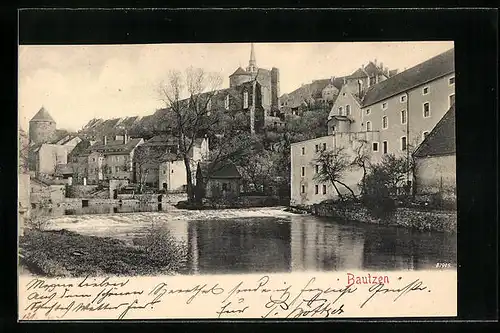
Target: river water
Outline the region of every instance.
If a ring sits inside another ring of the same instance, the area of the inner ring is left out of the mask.
[[[280,209],[258,209],[207,211],[188,211],[174,208],[164,212],[137,212],[126,214],[111,214],[62,216],[54,219],[49,229],[66,229],[89,235],[113,237],[128,241],[146,232],[147,228],[153,223],[169,230],[178,242],[185,244],[189,255],[185,263],[184,271],[194,274],[259,273],[308,271],[383,270],[417,270],[433,268],[438,263],[450,263],[456,267],[457,235],[438,232],[423,232],[402,228],[330,219],[307,215],[298,215],[287,213]],[[117,212],[111,208],[110,213]]]

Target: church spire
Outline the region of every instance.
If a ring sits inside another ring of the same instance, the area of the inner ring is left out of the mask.
[[[247,71],[252,73],[257,71],[257,67],[255,55],[254,47],[254,43],[251,43],[251,50],[250,54],[249,65],[247,69]]]

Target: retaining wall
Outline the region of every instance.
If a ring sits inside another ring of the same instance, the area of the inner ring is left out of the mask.
[[[423,230],[430,230],[452,232],[457,232],[457,211],[448,211],[426,210],[411,208],[396,208],[393,213],[384,218],[378,218],[371,215],[367,209],[361,205],[353,204],[344,205],[337,203],[333,204],[329,203],[325,204],[315,204],[311,208],[311,213],[315,215],[327,217],[333,217],[341,219],[368,223],[401,226]]]

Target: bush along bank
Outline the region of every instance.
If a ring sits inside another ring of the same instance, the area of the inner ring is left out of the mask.
[[[311,214],[324,217],[332,217],[340,219],[368,223],[397,226],[401,226],[426,231],[457,232],[457,211],[432,210],[428,210],[420,208],[402,207],[394,207],[387,211],[381,210],[375,210],[360,203],[356,202],[342,202],[327,201],[317,204],[311,206]]]
[[[34,274],[49,277],[75,277],[109,275],[125,276],[144,275],[173,274],[182,269],[182,264],[187,258],[187,245],[176,242],[175,238],[169,234],[168,230],[160,228],[153,228],[142,237],[134,239],[134,245],[130,246],[121,241],[116,239],[83,235],[65,230],[55,231],[44,231],[33,229],[27,229],[19,241],[20,255],[20,263]]]

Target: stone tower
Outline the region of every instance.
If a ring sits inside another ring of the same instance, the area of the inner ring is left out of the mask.
[[[42,106],[41,108],[29,122],[29,138],[30,144],[36,144],[49,142],[54,136],[56,131],[56,123],[46,109]]]

